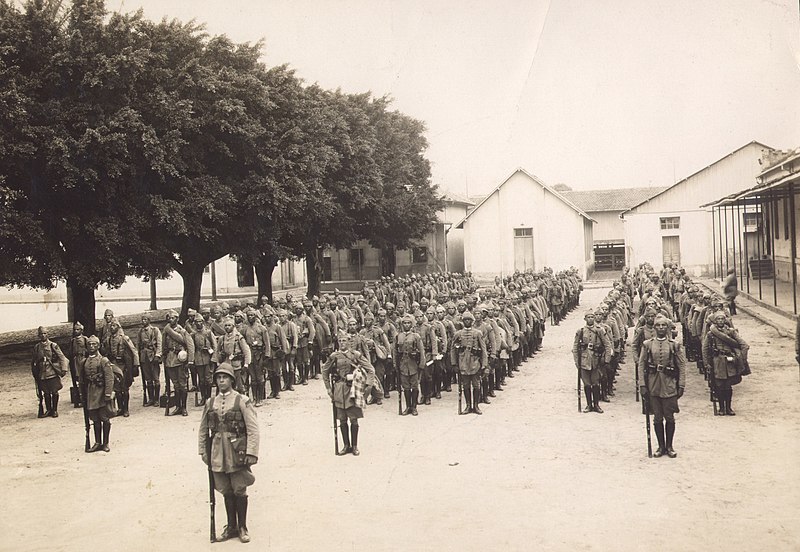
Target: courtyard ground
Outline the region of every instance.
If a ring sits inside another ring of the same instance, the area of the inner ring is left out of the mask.
[[[734,389],[735,417],[714,417],[703,377],[691,366],[674,437],[678,458],[647,459],[644,420],[634,396],[632,359],[621,367],[617,394],[602,415],[577,413],[576,375],[570,350],[585,307],[598,304],[605,289],[586,289],[581,304],[560,326],[547,329],[543,350],[527,362],[481,416],[458,416],[456,392],[421,408],[419,417],[398,417],[396,394],[381,406],[369,406],[361,423],[360,456],[334,457],[330,402],[319,379],[260,408],[261,452],[250,494],[249,526],[253,549],[290,551],[399,550],[600,550],[604,551],[747,550],[800,550],[800,386],[791,339],[780,337],[774,329],[742,314],[734,321],[751,347],[752,374]],[[110,453],[85,454],[82,410],[72,408],[63,391],[59,419],[37,419],[35,394],[24,354],[1,359],[0,421],[6,432],[0,456],[0,483],[4,496],[0,550],[231,550],[243,546],[236,540],[209,545],[207,472],[196,452],[200,409],[192,407],[189,417],[164,417],[162,409],[142,408],[140,380],[133,385],[131,418],[113,420]],[[221,496],[217,505],[217,534],[221,534],[225,516]]]

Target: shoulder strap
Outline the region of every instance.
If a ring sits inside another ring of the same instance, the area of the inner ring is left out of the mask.
[[[240,403],[241,395],[237,392],[234,403],[234,410],[240,410]]]

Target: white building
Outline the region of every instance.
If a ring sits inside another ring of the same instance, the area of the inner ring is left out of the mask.
[[[547,265],[556,271],[575,266],[584,279],[592,273],[594,265],[592,249],[594,220],[562,195],[520,167],[504,180],[454,227],[464,229],[465,269],[481,280],[490,279],[497,275],[503,276],[529,269],[540,271]]]
[[[763,153],[772,149],[763,144],[753,141],[624,212],[620,216],[624,221],[627,264],[635,266],[646,261],[658,267],[665,263],[676,263],[685,268],[690,275],[697,276],[713,274],[715,246],[711,208],[699,207],[729,194],[751,187],[761,171],[759,161]]]

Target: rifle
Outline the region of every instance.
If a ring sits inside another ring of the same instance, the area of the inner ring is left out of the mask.
[[[581,334],[581,339],[579,340],[578,355],[577,385],[576,388],[577,389],[578,411],[580,413],[582,412],[581,395],[581,364],[582,350],[583,340]]]
[[[36,417],[41,418],[45,417],[43,406],[43,392],[42,392],[39,379],[35,377],[36,391],[37,396],[38,400],[38,413]]]
[[[635,362],[635,392],[636,402],[640,402],[639,385],[639,375],[638,358]]]
[[[80,395],[83,408],[83,412],[85,427],[85,452],[89,452],[91,448],[90,439],[90,420],[88,412],[87,399],[87,390],[85,386],[80,386],[80,391],[81,395]]]
[[[458,413],[460,416],[463,412],[462,405],[462,394],[463,396],[462,380],[460,372],[457,372],[456,374],[458,385]]]
[[[171,393],[171,381],[167,373],[165,367],[165,390],[166,394],[165,409],[164,415],[169,416],[170,401]]]
[[[644,409],[645,427],[647,427],[647,457],[652,459],[653,455],[653,445],[652,438],[650,435],[650,397],[642,394],[642,408]]]
[[[335,443],[335,452],[338,457],[340,452],[339,447],[336,411],[336,407],[333,398],[331,399],[333,422],[333,428]],[[331,391],[333,395],[334,383],[331,377]]]
[[[213,473],[211,467],[211,452],[212,436],[210,432],[207,436],[206,445],[207,456],[209,461],[208,468],[209,493],[210,515],[210,542],[212,543],[216,542],[215,519],[215,504],[216,504]]]
[[[396,383],[398,398],[398,415],[402,415],[403,410],[402,409],[402,397],[403,393],[401,385],[400,368],[399,362],[396,366]]]
[[[709,394],[710,400],[713,405],[713,412],[715,416],[719,415],[720,410],[718,407],[717,399],[715,391],[715,375],[713,365],[713,359],[712,361],[712,366],[710,370],[708,370],[708,375],[707,379],[709,388]],[[720,354],[714,341],[711,342],[715,345],[712,350],[712,359]]]

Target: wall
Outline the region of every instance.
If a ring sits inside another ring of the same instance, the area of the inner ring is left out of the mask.
[[[623,222],[619,217],[621,211],[601,211],[597,212],[588,212],[589,216],[598,221],[594,226],[594,241],[615,241],[622,242],[624,239],[624,229]]]
[[[465,259],[466,269],[482,280],[498,275],[504,276],[514,272],[514,228],[533,228],[534,270],[541,270],[546,266],[559,270],[574,266],[583,270],[585,278],[587,262],[587,249],[584,240],[585,229],[582,217],[572,208],[521,171],[517,171],[476,209],[464,223],[465,237]]]

